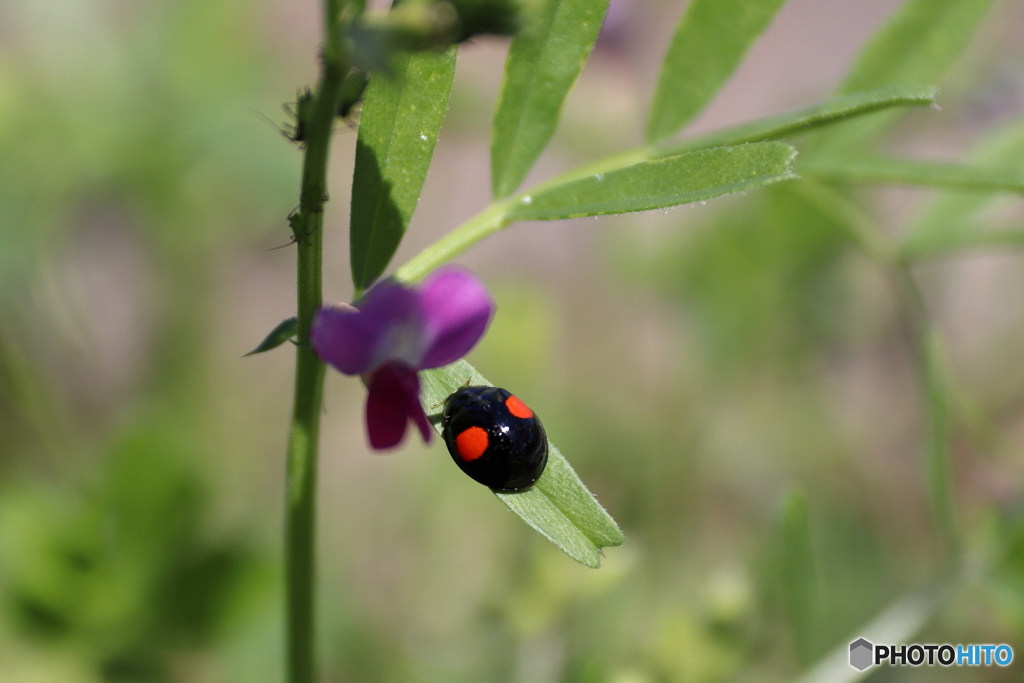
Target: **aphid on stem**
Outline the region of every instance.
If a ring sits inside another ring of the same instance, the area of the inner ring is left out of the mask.
[[[281,106],[294,120],[294,124],[287,124],[282,133],[286,138],[304,148],[306,140],[309,118],[312,112],[312,106],[314,98],[313,94],[309,88],[305,88],[298,94],[294,110],[288,103]]]
[[[362,102],[369,76],[362,70],[354,68],[346,75],[342,84],[340,98],[336,111],[336,115],[346,121],[350,126],[354,125],[354,120],[351,116],[357,105]]]

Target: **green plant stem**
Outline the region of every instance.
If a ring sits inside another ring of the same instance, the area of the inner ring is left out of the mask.
[[[925,402],[927,429],[925,456],[926,486],[937,531],[947,546],[954,562],[960,555],[961,542],[959,533],[949,450],[949,389],[945,382],[940,340],[929,319],[922,294],[898,245],[852,202],[842,194],[825,183],[804,179],[796,187],[802,195],[846,228],[850,236],[864,252],[894,277],[908,320],[910,342],[918,362],[918,370]]]
[[[722,130],[693,139],[656,145],[644,145],[607,156],[571,170],[502,201],[496,202],[427,248],[396,271],[397,280],[410,283],[420,280],[432,270],[458,255],[480,240],[510,224],[506,214],[522,197],[583,178],[656,158],[675,155],[704,148],[783,138],[890,107],[932,104],[937,90],[931,86],[906,85],[888,87],[868,93],[857,93],[795,112]],[[856,220],[851,224],[856,238],[869,252],[890,262],[896,259],[896,247],[883,233],[865,229],[863,221]]]
[[[806,199],[814,204],[821,212],[835,220],[846,229],[849,236],[868,256],[884,267],[896,267],[900,265],[899,249],[896,243],[885,233],[858,207],[843,194],[827,184],[806,178],[794,187]]]
[[[307,129],[296,237],[297,247],[298,321],[295,390],[287,456],[285,553],[286,557],[287,645],[287,683],[314,683],[316,670],[315,647],[315,518],[318,440],[325,366],[310,346],[309,328],[322,300],[322,242],[323,210],[326,193],[326,175],[332,126],[346,66],[329,46],[324,52],[322,73]],[[328,22],[335,15],[333,2],[328,0]],[[333,31],[329,23],[328,40],[330,46]]]
[[[510,208],[518,199],[518,195],[510,199],[494,203],[419,253],[396,271],[395,277],[399,282],[411,283],[419,281],[433,270],[461,253],[488,235],[498,232],[507,225],[507,214]]]
[[[948,548],[951,561],[956,564],[961,556],[962,543],[959,530],[950,452],[950,390],[946,380],[941,340],[928,316],[923,296],[908,266],[902,265],[894,271],[910,316],[912,343],[916,353],[922,390],[925,400],[925,415],[927,430],[925,453],[926,484],[936,529]]]
[[[505,228],[512,222],[507,218],[510,211],[524,196],[581,178],[648,160],[655,149],[650,146],[644,146],[608,156],[574,169],[503,200],[495,202],[419,253],[396,271],[395,277],[399,282],[412,283],[420,280],[436,268],[447,262],[484,238]]]

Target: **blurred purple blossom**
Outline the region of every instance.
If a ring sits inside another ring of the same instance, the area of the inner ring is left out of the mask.
[[[373,449],[388,449],[401,443],[410,419],[419,429],[425,442],[431,439],[430,424],[420,403],[418,371],[447,365],[466,355],[483,335],[494,313],[494,304],[482,283],[469,271],[451,266],[437,270],[417,288],[408,288],[390,280],[382,282],[371,288],[353,308],[348,306],[322,307],[317,315],[311,329],[312,346],[320,358],[344,374],[364,376],[369,389],[366,407],[367,431]]]

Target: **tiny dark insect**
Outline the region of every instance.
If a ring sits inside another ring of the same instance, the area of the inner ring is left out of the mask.
[[[339,101],[336,111],[337,116],[351,123],[350,116],[357,105],[362,101],[368,81],[368,77],[366,73],[358,69],[353,69],[347,74],[342,83]]]
[[[446,398],[443,414],[443,438],[454,461],[471,478],[497,491],[512,492],[531,488],[541,475],[547,463],[548,451],[546,435],[540,420],[528,406],[506,389],[488,386],[465,386]]]
[[[284,110],[294,119],[294,124],[289,125],[290,130],[282,131],[286,138],[296,143],[301,147],[305,145],[310,116],[312,115],[312,108],[314,96],[310,90],[306,88],[298,94],[294,110],[288,105],[283,105]]]

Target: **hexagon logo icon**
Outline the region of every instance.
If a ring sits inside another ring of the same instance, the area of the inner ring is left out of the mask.
[[[860,671],[864,671],[867,668],[873,665],[873,644],[862,637],[850,643],[849,662],[850,665]]]

